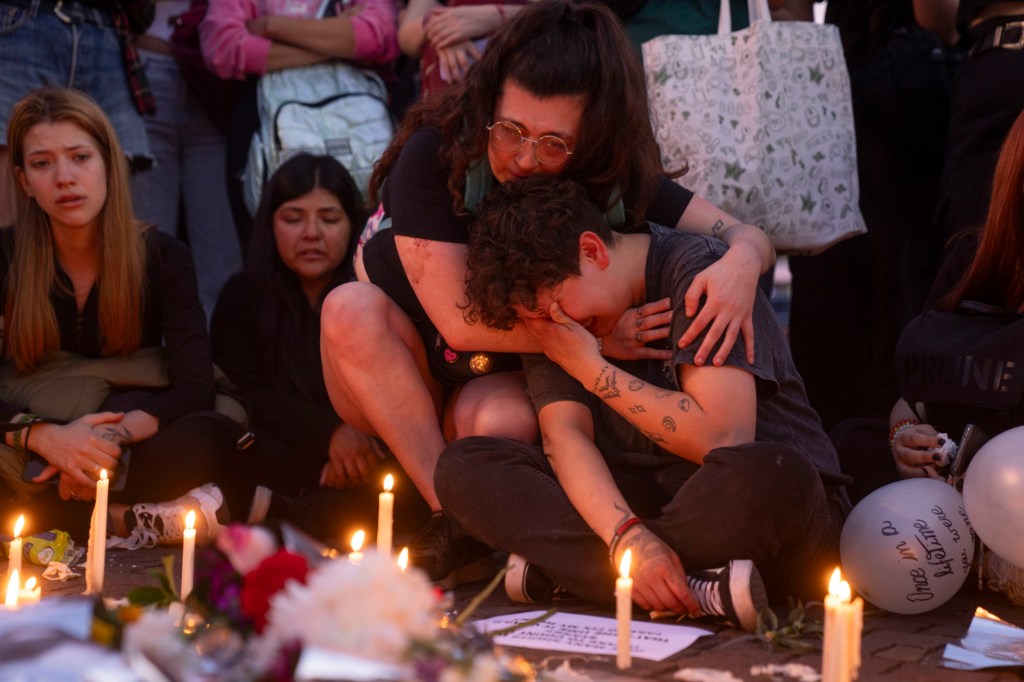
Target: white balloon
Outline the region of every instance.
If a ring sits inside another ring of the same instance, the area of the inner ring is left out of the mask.
[[[853,509],[842,531],[840,547],[843,575],[865,599],[876,606],[895,613],[914,614],[929,611],[948,601],[962,586],[970,570],[975,542],[962,497],[952,486],[933,479],[917,478],[900,481],[876,490],[865,498]]]
[[[964,484],[964,500],[975,530],[983,542],[998,555],[1018,566],[1024,566],[1024,476],[1024,427],[1018,427],[1004,432],[990,440],[980,449],[968,467]]]

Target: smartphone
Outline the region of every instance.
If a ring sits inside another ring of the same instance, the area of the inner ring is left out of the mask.
[[[962,491],[964,475],[972,459],[988,439],[986,434],[974,424],[968,424],[965,428],[956,454],[950,465],[949,479],[957,489]]]
[[[122,448],[122,452],[118,461],[118,465],[110,475],[110,491],[120,491],[124,489],[127,479],[127,474],[131,457],[131,448]],[[30,482],[44,471],[49,464],[44,458],[34,453],[29,453],[23,469],[23,481]],[[58,476],[53,476],[46,482],[54,484],[58,483]]]

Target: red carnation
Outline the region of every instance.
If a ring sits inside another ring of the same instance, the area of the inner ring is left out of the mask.
[[[287,581],[294,580],[304,584],[309,571],[307,562],[305,558],[282,549],[264,560],[244,577],[240,598],[242,612],[252,620],[257,633],[261,633],[266,628],[270,598],[283,588]]]

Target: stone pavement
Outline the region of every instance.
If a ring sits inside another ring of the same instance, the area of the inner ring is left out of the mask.
[[[933,612],[914,616],[898,616],[866,607],[862,646],[863,660],[859,678],[860,682],[872,682],[876,680],[938,682],[961,680],[967,682],[989,682],[1021,679],[1021,668],[973,672],[954,671],[940,667],[943,648],[964,636],[976,606],[980,604],[1009,622],[1024,627],[1024,608],[1014,607],[1001,595],[977,592],[974,586],[968,585],[950,602]],[[699,640],[692,647],[661,663],[634,660],[634,667],[624,674],[616,672],[613,659],[605,657],[583,657],[577,654],[517,650],[541,670],[552,670],[568,660],[572,669],[596,680],[636,679],[672,680],[675,672],[683,668],[697,668],[727,671],[740,680],[769,680],[774,678],[751,676],[751,666],[773,663],[802,663],[820,671],[820,652],[805,654],[791,650],[773,650],[765,643],[746,633],[713,625],[706,625],[717,634]],[[173,548],[159,548],[132,552],[116,550],[109,551],[105,593],[112,597],[122,597],[135,586],[154,584],[146,570],[160,567],[162,558]],[[511,604],[500,589],[479,610],[478,615],[483,617],[538,608]],[[62,594],[77,595],[84,589],[84,579],[78,578],[65,583],[43,581],[44,597]],[[560,610],[610,616],[614,614],[580,602],[557,602]],[[485,584],[462,586],[456,593],[455,609],[462,609]]]

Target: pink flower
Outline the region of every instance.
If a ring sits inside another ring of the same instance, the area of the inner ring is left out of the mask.
[[[270,531],[262,527],[234,523],[221,530],[216,539],[217,548],[228,558],[234,568],[240,575],[244,576],[253,570],[264,560],[274,554],[277,549],[276,541]]]

